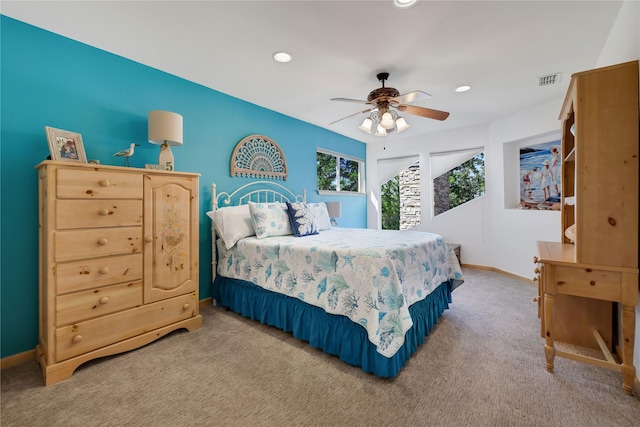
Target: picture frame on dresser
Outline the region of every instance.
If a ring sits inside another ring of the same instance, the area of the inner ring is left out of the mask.
[[[73,161],[81,163],[87,163],[87,159],[81,134],[75,132],[54,128],[49,126],[45,126],[45,131],[47,138],[50,152],[51,160],[56,160]]]

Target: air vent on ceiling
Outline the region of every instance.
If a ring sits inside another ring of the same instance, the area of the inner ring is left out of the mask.
[[[561,76],[562,73],[553,73],[555,74],[551,74],[543,76],[538,77],[538,85],[541,86],[546,86],[556,84],[560,82]]]

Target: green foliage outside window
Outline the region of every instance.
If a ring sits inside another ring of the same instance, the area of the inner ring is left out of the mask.
[[[337,159],[335,156],[325,153],[317,152],[317,172],[318,190],[336,190],[336,183]]]
[[[400,209],[399,186],[399,175],[396,175],[395,177],[385,183],[381,187],[381,204],[382,206],[381,211],[382,229],[389,230],[399,230],[400,222]]]
[[[349,191],[356,192],[358,191],[359,175],[359,165],[357,161],[347,159],[343,158],[340,158],[340,191]]]
[[[360,187],[361,161],[351,159],[337,155],[317,151],[317,174],[318,190],[340,191],[353,192],[360,192]]]
[[[450,208],[456,207],[485,194],[485,178],[484,153],[482,152],[471,159],[463,163],[459,166],[449,171],[449,178],[450,188],[449,190]]]

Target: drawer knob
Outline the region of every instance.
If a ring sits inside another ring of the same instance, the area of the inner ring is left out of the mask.
[[[150,236],[146,236],[145,238],[145,242],[149,243],[153,241],[153,238]]]
[[[106,187],[110,185],[110,181],[108,179],[104,179],[99,182],[100,186]]]
[[[109,297],[105,296],[103,297],[99,300],[100,304],[107,304],[109,301]]]
[[[102,238],[98,240],[98,244],[101,245],[106,245],[108,243],[108,239],[106,238]]]
[[[189,303],[185,303],[183,306],[183,310],[185,311],[189,309],[190,305]]]
[[[108,274],[110,270],[109,269],[108,267],[103,267],[99,269],[99,273],[105,275],[103,274]]]
[[[541,273],[540,272],[540,269],[538,268],[537,268],[533,271],[537,274]]]
[[[98,212],[100,216],[107,216],[109,215],[109,211],[106,209],[101,209],[103,210],[99,210],[99,212]]]
[[[81,342],[83,338],[82,335],[77,335],[72,338],[72,343],[76,344]]]
[[[538,263],[538,257],[536,256],[533,257],[533,262],[536,263]]]
[[[533,300],[533,302],[538,302],[540,301],[540,297],[538,296],[539,297],[534,297]]]

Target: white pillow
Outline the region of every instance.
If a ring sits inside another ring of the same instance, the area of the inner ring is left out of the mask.
[[[287,235],[291,235],[292,231],[290,223],[286,204],[278,202],[268,203],[260,203],[250,202],[248,203],[255,232],[257,238],[261,238]]]
[[[233,247],[240,239],[251,236],[256,234],[254,229],[250,211],[248,205],[240,205],[221,208],[217,210],[207,212],[207,215],[213,220],[217,233],[222,239],[227,249]]]
[[[331,224],[330,219],[327,208],[325,202],[319,202],[315,203],[307,203],[313,213],[318,230],[319,231],[327,230],[331,228]]]

